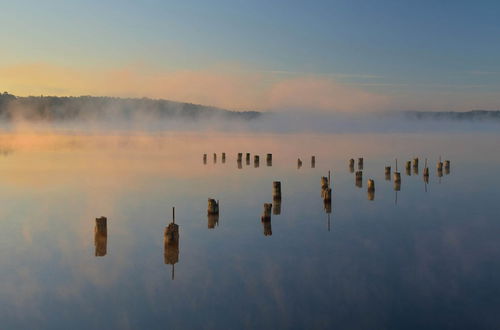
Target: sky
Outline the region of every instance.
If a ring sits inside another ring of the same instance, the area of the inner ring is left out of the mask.
[[[500,1],[385,1],[345,1],[245,0],[181,1],[144,0],[140,1],[94,0],[0,1],[0,89],[18,95],[99,95],[160,98],[204,104],[239,110],[291,111],[295,110],[348,112],[394,110],[460,110],[500,108],[500,25],[497,15],[500,11]]]

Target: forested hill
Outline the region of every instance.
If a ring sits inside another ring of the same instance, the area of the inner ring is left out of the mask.
[[[86,96],[74,97],[35,96],[25,97],[18,97],[4,92],[0,97],[0,120],[6,121],[18,118],[26,120],[41,121],[99,120],[111,120],[115,119],[126,120],[155,119],[184,119],[188,120],[209,119],[215,119],[219,118],[235,120],[253,120],[262,114],[256,111],[246,111],[242,112],[226,110],[214,107],[158,99],[140,98],[123,98]]]

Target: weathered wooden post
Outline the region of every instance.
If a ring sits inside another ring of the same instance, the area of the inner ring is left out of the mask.
[[[364,164],[364,160],[361,156],[361,158],[358,158],[358,170],[363,170]]]
[[[219,202],[214,199],[210,198],[208,200],[207,214],[210,215],[219,215]]]
[[[215,153],[213,153],[213,162],[214,164],[217,163],[217,154]]]
[[[400,183],[399,184],[400,187],[401,179],[401,175],[399,171],[398,173],[397,160],[396,158],[395,163],[395,167],[396,171],[393,174],[393,179],[396,187],[396,183]]]
[[[277,198],[281,199],[281,182],[279,181],[274,181],[273,184],[273,198]]]
[[[260,160],[259,155],[254,155],[254,168],[258,168],[260,164]]]
[[[237,160],[237,165],[238,169],[242,169],[242,161],[241,160]]]
[[[354,166],[355,162],[354,159],[351,158],[349,161],[349,169],[350,173],[354,173]]]
[[[107,218],[103,216],[99,217],[101,218],[96,218],[95,221],[94,235],[95,251],[95,256],[99,257],[104,256],[107,254]]]
[[[385,179],[386,181],[390,181],[391,170],[391,166],[386,166],[385,169]]]
[[[414,174],[418,175],[419,173],[419,158],[413,158],[413,170]]]
[[[316,157],[314,156],[312,156],[311,159],[311,168],[315,168]]]
[[[372,201],[374,200],[375,192],[375,186],[374,181],[373,179],[369,179],[367,184],[368,200]]]
[[[164,235],[164,264],[172,264],[172,279],[174,279],[175,270],[174,266],[179,260],[179,226],[175,222],[175,208],[173,208],[173,217],[172,222],[165,228]]]
[[[411,161],[407,161],[406,164],[405,168],[406,174],[407,176],[411,176]]]
[[[429,169],[427,165],[427,158],[425,158],[425,163],[423,173],[424,180],[427,184],[429,180]]]
[[[271,221],[271,216],[272,204],[270,203],[265,203],[264,206],[263,214],[261,218],[261,222],[263,223],[264,231],[264,235],[267,236],[271,236],[272,234]]]
[[[250,153],[246,153],[246,159],[245,157],[246,161],[246,164],[247,166],[250,165],[250,157],[251,157]]]
[[[272,166],[272,154],[270,153],[269,152],[266,156],[266,164],[268,167]]]
[[[329,182],[327,177],[321,177],[321,197],[324,198],[325,192],[329,187]]]
[[[242,153],[238,153],[237,160],[239,162],[243,161],[242,160]]]
[[[445,173],[446,175],[450,174],[450,162],[449,160],[445,160],[444,165]]]
[[[222,163],[225,163],[226,161],[226,154],[224,151],[222,154]]]
[[[219,218],[219,202],[214,199],[209,198],[208,201],[207,211],[208,227],[209,229],[213,229],[217,224],[218,226]]]
[[[203,163],[206,164],[207,164],[207,154],[204,154],[203,157]]]
[[[298,158],[297,163],[297,167],[299,170],[302,166],[302,162],[300,158]]]
[[[279,181],[274,181],[273,184],[273,203],[274,205],[273,210],[273,214],[276,215],[280,215],[281,211],[281,182]]]
[[[355,176],[355,185],[360,188],[362,187],[362,171],[356,171]]]
[[[326,201],[331,201],[332,197],[332,189],[329,187],[327,188],[323,191],[323,200]]]

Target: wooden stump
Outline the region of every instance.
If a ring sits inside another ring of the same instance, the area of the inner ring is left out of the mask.
[[[103,217],[97,218],[95,220],[94,237],[95,249],[95,256],[102,257],[100,256],[105,256],[107,253],[107,218],[102,216]]]

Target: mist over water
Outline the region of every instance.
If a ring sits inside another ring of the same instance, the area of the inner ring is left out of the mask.
[[[495,174],[500,164],[500,135],[496,123],[414,120],[395,114],[307,114],[267,113],[251,120],[231,119],[217,115],[202,119],[142,117],[139,112],[129,119],[109,116],[71,120],[27,120],[21,117],[2,121],[0,139],[0,198],[3,207],[0,216],[0,305],[0,317],[7,328],[111,328],[262,328],[331,328],[332,323],[343,328],[422,328],[437,326],[441,328],[495,328],[500,322],[496,312],[500,295],[500,229],[498,221],[499,179]],[[175,205],[179,241],[169,244],[164,233],[171,221]],[[321,177],[331,174],[332,199],[329,208],[322,197]],[[383,174],[387,165],[395,172],[397,158],[402,180],[398,186]],[[216,218],[207,213],[207,198],[218,200],[221,209]],[[351,169],[347,161],[363,157],[362,180],[355,180],[358,165]],[[280,181],[282,194],[278,205],[272,194],[273,181]],[[405,172],[405,162],[418,156],[421,167]],[[263,219],[263,203],[273,203],[271,219]],[[439,172],[435,164],[450,159],[452,168]],[[105,231],[99,229],[95,218],[106,217]],[[427,181],[423,175],[426,158],[431,173]],[[367,191],[367,179],[374,179],[375,191]],[[267,154],[272,153],[272,163],[266,163]],[[237,162],[238,153],[242,153],[243,161]],[[478,313],[488,317],[476,319]]]

